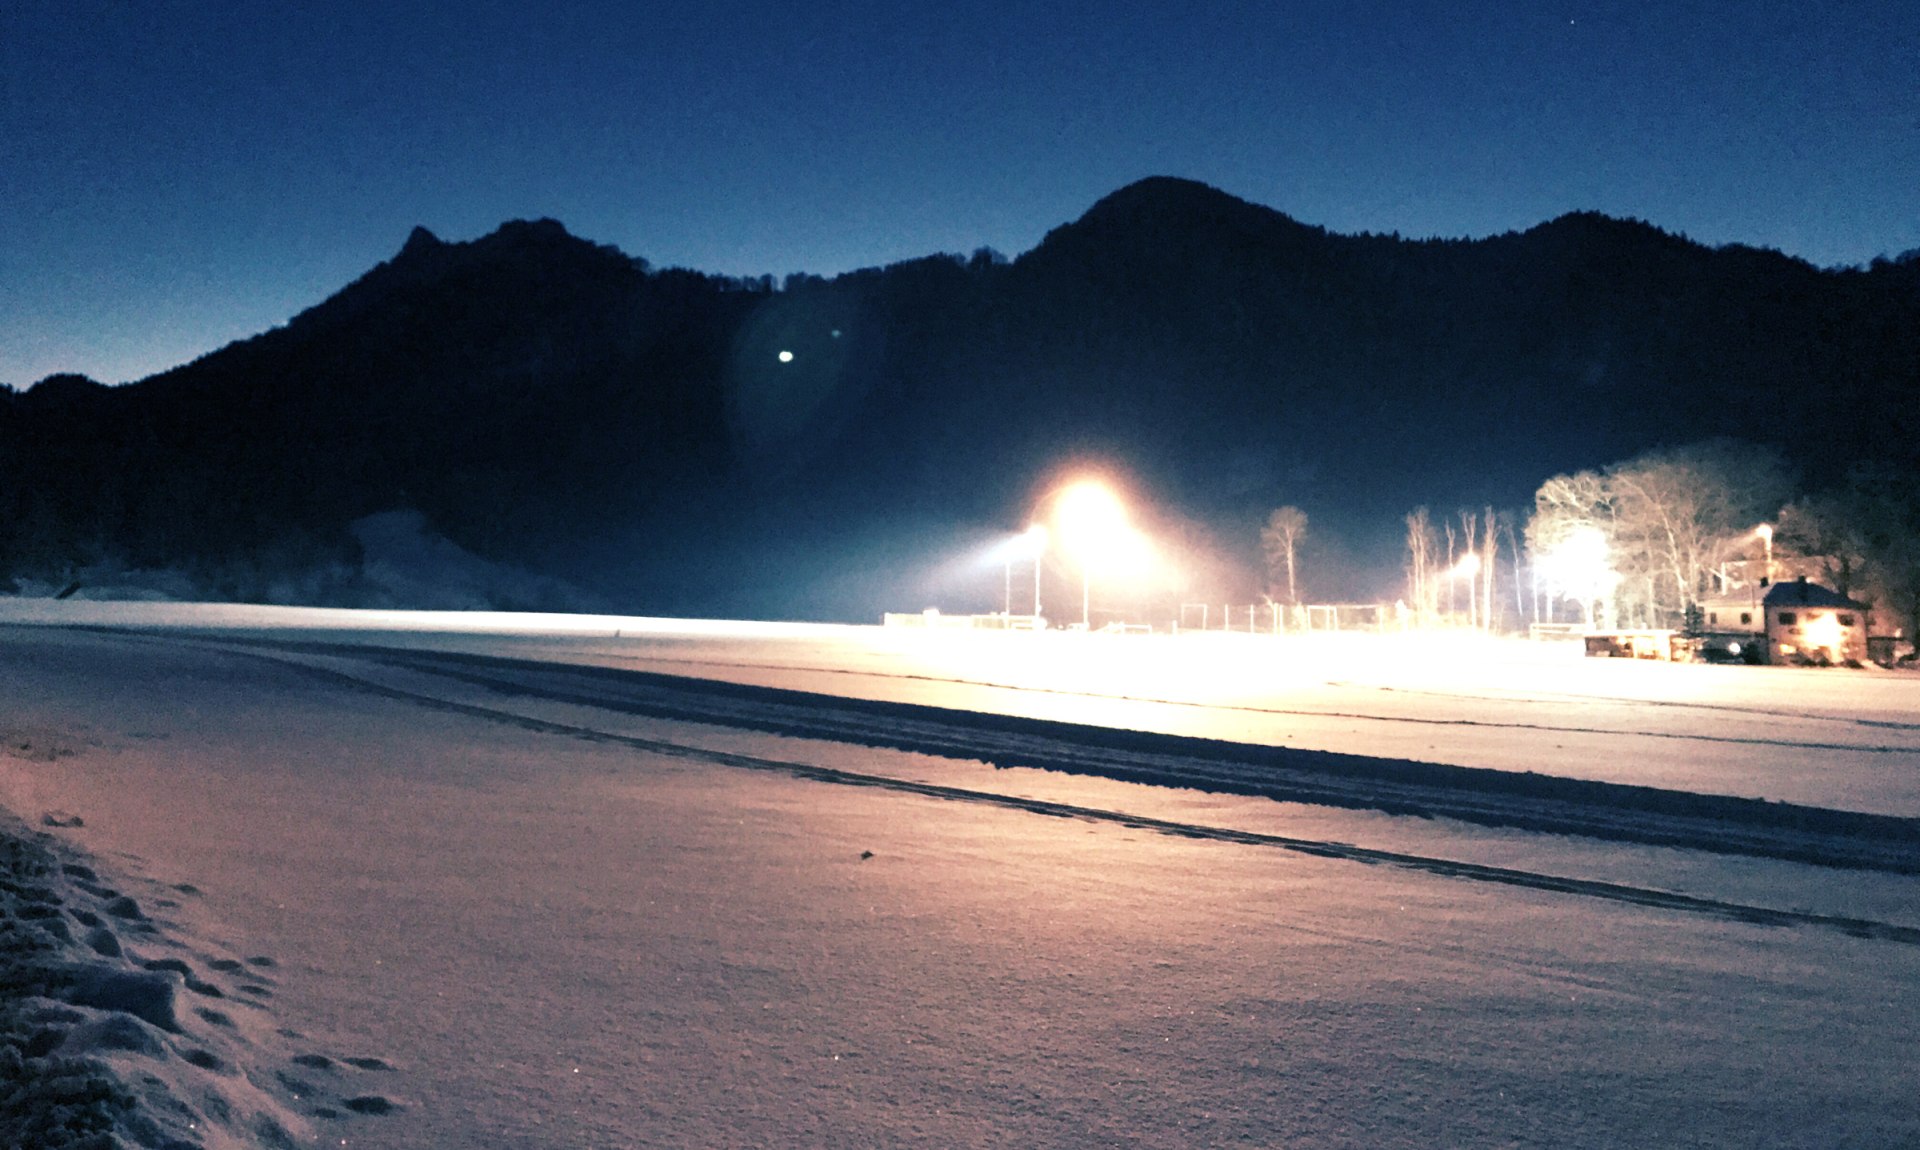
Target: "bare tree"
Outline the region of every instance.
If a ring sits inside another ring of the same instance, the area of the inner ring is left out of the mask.
[[[1842,595],[1850,595],[1867,564],[1866,551],[1869,543],[1863,536],[1863,518],[1851,504],[1850,491],[1837,495],[1817,495],[1797,500],[1782,509],[1772,533],[1772,545],[1775,551],[1801,559],[1818,562],[1823,582]]]
[[[1432,570],[1437,548],[1437,542],[1428,509],[1423,506],[1406,516],[1408,558],[1408,585],[1409,603],[1416,625],[1428,625],[1437,609],[1437,591]]]
[[[1496,513],[1490,505],[1483,510],[1482,535],[1479,570],[1481,602],[1480,617],[1483,629],[1490,633],[1495,629],[1494,610],[1494,589],[1497,572],[1498,542]]]
[[[1674,623],[1701,594],[1707,574],[1731,546],[1777,510],[1788,492],[1786,473],[1776,452],[1723,439],[1652,452],[1604,469],[1551,478],[1536,494],[1536,510],[1525,532],[1537,564],[1581,536],[1596,534],[1604,543],[1605,577],[1593,586],[1612,584],[1607,613],[1651,626]]]
[[[1480,627],[1480,584],[1479,580],[1481,567],[1479,537],[1479,514],[1462,509],[1458,514],[1461,524],[1464,554],[1473,559],[1473,569],[1468,572],[1468,588],[1469,626],[1477,631]],[[1457,579],[1458,569],[1454,568],[1449,573],[1449,580]]]
[[[1523,532],[1537,575],[1544,572],[1546,579],[1545,593],[1554,598],[1572,597],[1580,603],[1584,622],[1593,626],[1597,615],[1614,616],[1612,600],[1618,580],[1611,553],[1616,517],[1613,495],[1602,475],[1594,470],[1549,478],[1535,494],[1535,509]]]
[[[1522,572],[1522,554],[1516,535],[1514,513],[1502,510],[1498,516],[1498,527],[1505,537],[1512,557],[1513,573],[1513,585],[1517,617],[1522,626],[1527,622],[1527,600]]]
[[[1276,584],[1281,570],[1285,573],[1288,603],[1295,608],[1299,606],[1296,577],[1297,549],[1308,530],[1308,515],[1297,507],[1287,505],[1272,511],[1260,535],[1270,580]]]
[[[1646,580],[1648,622],[1670,622],[1700,595],[1707,571],[1716,564],[1731,543],[1747,535],[1758,522],[1775,514],[1790,492],[1784,465],[1772,450],[1726,440],[1716,440],[1648,454],[1608,469],[1608,480],[1620,499],[1620,546]]]

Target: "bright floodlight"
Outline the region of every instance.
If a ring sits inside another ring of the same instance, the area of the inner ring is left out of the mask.
[[[1070,553],[1081,570],[1083,586],[1083,627],[1090,625],[1090,583],[1096,571],[1104,578],[1143,575],[1152,562],[1152,549],[1146,538],[1128,523],[1126,511],[1117,496],[1104,483],[1085,479],[1061,491],[1055,505],[1055,516],[1063,548]]]
[[[1063,491],[1057,503],[1056,516],[1064,545],[1082,564],[1097,563],[1103,555],[1114,548],[1117,540],[1128,532],[1125,509],[1113,492],[1103,484],[1090,480],[1077,483]]]
[[[985,554],[985,558],[995,563],[1004,563],[1016,560],[1028,561],[1036,559],[1045,553],[1050,535],[1044,526],[1035,524],[1019,535],[1005,537],[991,547]]]
[[[778,354],[778,358],[780,362],[785,363],[791,362],[795,355],[789,350],[781,350]]]
[[[1056,505],[1056,520],[1063,547],[1085,571],[1097,569],[1102,576],[1132,576],[1143,574],[1152,562],[1152,547],[1147,538],[1129,524],[1125,508],[1111,490],[1098,481],[1087,480],[1075,484],[1062,492]]]
[[[1575,598],[1587,603],[1608,597],[1621,578],[1611,567],[1609,546],[1603,533],[1597,527],[1587,526],[1572,531],[1536,558],[1535,565],[1544,583],[1555,594]]]

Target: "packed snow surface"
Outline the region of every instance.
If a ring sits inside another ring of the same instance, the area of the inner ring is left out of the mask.
[[[1579,645],[1448,634],[1267,636],[1242,634],[1121,635],[950,630],[489,612],[360,611],[202,604],[88,603],[0,599],[0,621],[92,624],[341,645],[367,644],[633,669],[805,691],[1254,743],[1598,780],[1920,817],[1920,673],[1865,670],[1701,665],[1583,658]]]
[[[659,672],[848,697],[1775,801],[1903,819],[1920,814],[1920,683],[1907,674],[1598,663],[1524,645],[1356,639],[974,634],[562,617],[383,615],[187,605],[9,603],[0,624],[0,804],[40,827],[92,888],[136,899],[153,933],[119,931],[127,962],[170,956],[228,996],[184,1038],[161,1030],[155,1057],[112,1009],[49,998],[54,1042],[111,1053],[112,1070],[136,1084],[146,1069],[236,1145],[265,1117],[297,1145],[492,1146],[1906,1145],[1920,1141],[1912,1042],[1920,1016],[1920,907],[1915,876],[1137,783],[863,742],[776,734],[752,716],[691,722],[550,686],[579,666]],[[50,897],[78,946],[102,896],[67,887]],[[471,665],[391,659],[393,649],[478,656]],[[220,1063],[196,1080],[189,1047]]]

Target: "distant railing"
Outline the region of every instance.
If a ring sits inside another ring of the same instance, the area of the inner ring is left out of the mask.
[[[915,613],[883,613],[882,624],[887,627],[907,627],[925,629],[1037,630],[1045,627],[1045,621],[1035,616],[998,613],[979,615],[949,615],[933,609]]]
[[[1546,641],[1570,641],[1583,639],[1592,629],[1581,623],[1534,623],[1529,625],[1529,638],[1533,640]]]

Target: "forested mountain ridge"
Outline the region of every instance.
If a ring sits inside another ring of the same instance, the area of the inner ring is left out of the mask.
[[[1229,561],[1209,578],[1232,583],[1237,559],[1251,572],[1259,520],[1282,501],[1309,508],[1322,535],[1346,542],[1356,595],[1393,582],[1399,516],[1416,503],[1522,505],[1545,476],[1716,434],[1776,446],[1819,483],[1864,456],[1918,464],[1911,397],[1920,393],[1920,260],[1828,271],[1754,248],[1709,249],[1644,224],[1578,212],[1518,233],[1467,242],[1335,235],[1190,181],[1155,178],[1121,189],[1014,261],[938,256],[836,277],[746,281],[651,266],[544,221],[515,222],[470,243],[446,243],[417,228],[397,255],[288,324],[142,382],[112,389],[61,376],[0,398],[0,575],[94,559],[228,571],[234,594],[249,594],[244,573],[354,558],[347,524],[377,511],[417,508],[437,531],[482,555],[573,579],[634,610],[862,618],[885,606],[922,606],[919,566],[969,532],[1023,526],[1033,500],[1073,458],[1121,467],[1173,518],[1210,537]]]

